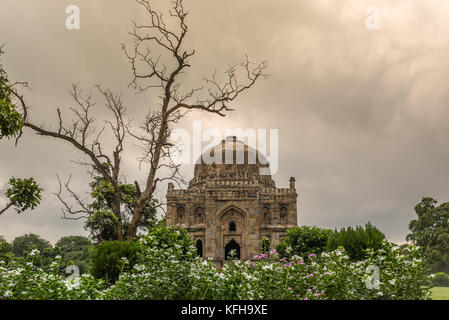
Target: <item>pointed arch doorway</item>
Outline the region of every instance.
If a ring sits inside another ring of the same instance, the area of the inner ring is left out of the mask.
[[[199,257],[203,258],[203,243],[201,239],[198,239],[196,242],[196,246],[197,254]]]
[[[232,252],[234,252],[233,258],[238,259],[240,259],[240,246],[233,238],[225,247],[225,260],[230,260],[232,255]]]
[[[235,250],[235,258],[244,260],[248,257],[246,245],[247,236],[246,233],[247,225],[246,212],[233,204],[229,204],[218,213],[219,225],[218,244],[216,254],[222,261],[230,259],[230,251]]]

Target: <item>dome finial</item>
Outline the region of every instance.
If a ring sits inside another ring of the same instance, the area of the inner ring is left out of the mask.
[[[295,181],[296,181],[294,177],[291,177],[290,180],[290,187],[291,189],[295,189]]]

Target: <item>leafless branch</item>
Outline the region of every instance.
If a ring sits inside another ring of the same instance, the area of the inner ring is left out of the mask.
[[[59,200],[63,206],[62,211],[63,215],[62,219],[74,220],[87,219],[94,211],[90,210],[83,200],[70,188],[70,184],[72,176],[70,175],[67,181],[63,183],[58,175],[56,175],[59,183],[59,188],[57,192],[53,193]],[[76,207],[63,198],[62,194],[63,192],[63,187],[69,194],[76,204]]]

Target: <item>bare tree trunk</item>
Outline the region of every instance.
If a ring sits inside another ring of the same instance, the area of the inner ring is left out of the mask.
[[[118,239],[119,241],[123,241],[123,232],[122,219],[120,207],[120,196],[118,192],[116,190],[114,193],[114,199],[111,206],[111,210],[118,220],[117,227],[116,226],[117,230]]]

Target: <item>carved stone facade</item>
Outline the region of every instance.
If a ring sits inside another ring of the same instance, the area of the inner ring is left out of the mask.
[[[222,263],[228,258],[231,250],[235,250],[236,256],[243,260],[251,258],[262,251],[262,239],[268,238],[271,248],[275,246],[284,238],[286,229],[297,226],[297,194],[295,188],[295,178],[290,178],[290,188],[282,189],[276,187],[271,175],[261,174],[261,170],[269,170],[269,165],[265,157],[261,153],[239,141],[234,137],[229,137],[215,147],[203,154],[195,165],[194,176],[187,189],[176,190],[173,184],[169,184],[167,195],[167,225],[183,227],[189,232],[197,246],[198,254],[205,258],[213,258],[215,262]]]

